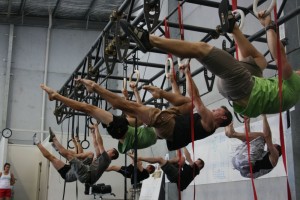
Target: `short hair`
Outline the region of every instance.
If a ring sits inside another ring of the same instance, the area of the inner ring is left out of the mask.
[[[201,161],[202,165],[199,169],[200,170],[204,167],[205,163],[202,159],[198,158],[197,160]]]
[[[232,121],[233,117],[231,112],[230,112],[226,106],[221,106],[221,109],[222,107],[225,111],[226,120],[225,118],[222,123],[221,122],[220,127],[225,127],[229,125]]]
[[[155,167],[153,165],[149,165],[146,167],[149,167],[150,171],[149,170],[149,174],[151,174],[155,171]]]
[[[275,147],[277,150],[280,158],[281,154],[282,156],[281,146],[277,144],[275,144]]]
[[[119,157],[119,153],[114,147],[113,149],[113,155],[111,159],[114,160],[115,160]]]
[[[11,166],[10,163],[5,163],[3,167],[4,170],[6,166]]]

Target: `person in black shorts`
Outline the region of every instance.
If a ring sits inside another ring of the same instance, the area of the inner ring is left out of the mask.
[[[126,166],[119,166],[113,165],[108,167],[106,171],[114,171],[119,173],[123,175],[124,177],[129,178],[131,179],[131,183],[133,186],[134,182],[134,166],[133,164],[134,158],[132,154],[128,153],[127,155],[131,156],[132,162],[130,165]],[[152,165],[147,165],[146,169],[145,167],[144,169],[143,165],[141,161],[138,161],[137,164],[137,183],[139,183],[145,179],[147,179],[151,173],[152,174],[155,170],[155,167]]]
[[[170,182],[175,183],[176,183],[178,187],[181,191],[185,190],[188,186],[200,172],[202,168],[203,168],[205,164],[203,160],[199,158],[194,162],[192,160],[190,154],[186,148],[183,148],[185,157],[185,160],[183,156],[180,161],[178,156],[170,160],[165,160],[164,158],[160,157],[138,157],[138,161],[143,161],[151,163],[159,163],[160,166],[162,170],[163,170]],[[187,165],[185,162],[186,160],[188,163]],[[179,171],[179,166],[181,166],[181,168]],[[180,180],[179,184],[178,180]]]
[[[210,110],[203,104],[198,90],[194,83],[187,65],[183,65],[179,68],[186,74],[186,82],[188,94],[194,99],[193,104],[191,98],[174,93],[165,91],[153,86],[144,86],[143,88],[149,91],[154,98],[164,98],[174,106],[163,111],[159,109],[129,101],[127,101],[121,97],[107,90],[93,81],[86,79],[77,79],[77,82],[84,84],[88,92],[96,92],[104,99],[111,104],[114,108],[119,109],[131,116],[135,116],[136,117],[149,127],[154,127],[158,138],[166,139],[168,142],[168,146],[169,150],[179,149],[188,145],[191,141],[190,112],[193,108],[195,106],[197,113],[193,114],[194,122],[195,140],[202,139],[214,133],[217,128],[226,126],[230,124],[232,120],[232,115],[228,109],[224,106],[216,109]],[[48,93],[50,101],[53,98],[52,94]]]
[[[45,158],[49,160],[52,164],[55,169],[56,169],[63,179],[67,182],[73,182],[77,180],[77,178],[73,170],[71,170],[71,168],[70,164],[67,164],[62,161],[49,152],[41,143],[41,142],[38,137],[37,139],[36,132],[33,137],[33,144],[37,146]],[[75,155],[79,159],[86,165],[90,165],[92,163],[94,155],[93,152],[84,152],[76,153],[73,151],[69,150],[69,152]],[[80,143],[74,143],[74,145],[80,145]],[[79,147],[79,149],[83,149],[81,148]]]

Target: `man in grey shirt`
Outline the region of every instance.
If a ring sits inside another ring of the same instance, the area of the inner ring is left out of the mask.
[[[118,151],[114,148],[105,151],[103,144],[103,141],[98,129],[98,124],[94,124],[94,125],[90,127],[92,131],[93,139],[93,144],[95,149],[95,153],[96,157],[90,165],[86,165],[73,154],[62,146],[57,139],[55,135],[49,127],[50,139],[49,137],[49,142],[53,142],[60,154],[64,157],[70,162],[71,170],[73,170],[78,180],[83,183],[93,184],[96,183],[103,173],[108,167],[110,165],[111,161],[117,159],[119,155]]]

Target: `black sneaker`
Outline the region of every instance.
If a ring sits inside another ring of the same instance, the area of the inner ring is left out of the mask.
[[[228,0],[222,0],[219,6],[219,17],[221,25],[222,31],[225,33],[232,33],[235,23],[236,22],[233,14],[232,13],[231,6],[229,4]]]
[[[49,142],[53,142],[53,137],[54,139],[55,135],[52,130],[50,126],[49,129],[49,134],[50,134],[49,138]]]
[[[154,47],[150,44],[149,37],[149,32],[141,28],[132,26],[130,23],[125,20],[120,20],[120,25],[125,33],[133,39],[137,44],[140,50],[145,53],[151,49]]]

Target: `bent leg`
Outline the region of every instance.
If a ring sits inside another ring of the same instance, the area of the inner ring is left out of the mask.
[[[45,148],[44,147],[44,146],[40,143],[36,145],[39,149],[44,157],[50,161],[56,170],[58,170],[62,168],[65,164],[60,160],[58,159],[53,155]]]
[[[267,62],[265,58],[250,42],[242,33],[236,24],[235,26],[232,33],[235,41],[236,41],[237,44],[239,49],[239,60],[243,61],[243,59],[249,57],[249,56],[253,57],[256,63],[260,68],[263,71],[267,66]]]

